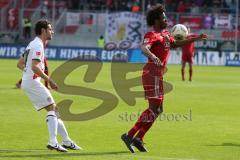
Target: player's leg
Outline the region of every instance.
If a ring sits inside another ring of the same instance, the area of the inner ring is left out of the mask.
[[[64,148],[66,148],[76,150],[81,150],[82,148],[78,146],[75,142],[73,142],[69,136],[69,135],[63,121],[62,120],[58,111],[58,109],[56,106],[55,111],[57,116],[58,124],[57,132],[61,135],[63,141],[62,144]]]
[[[192,63],[189,63],[189,81],[192,81],[192,77],[193,71]]]
[[[185,79],[185,68],[186,62],[184,61],[182,61],[181,74],[183,82]]]
[[[152,75],[148,72],[145,73],[147,74],[143,74],[142,79],[144,89],[145,93],[145,98],[148,99],[149,105],[147,109],[141,114],[138,120],[135,124],[133,128],[128,131],[128,136],[131,138],[133,138],[138,131],[144,126],[146,121],[154,116],[153,106],[158,106],[162,100],[163,98],[163,79],[158,76],[154,76]]]
[[[67,152],[67,149],[64,148],[58,144],[57,137],[58,121],[58,119],[55,111],[56,107],[55,104],[50,104],[52,105],[49,105],[43,108],[45,108],[47,112],[47,115],[46,120],[47,124],[49,133],[49,142],[47,146],[48,149],[52,150],[56,150],[62,152]]]
[[[137,140],[134,140],[134,137],[136,134],[143,126],[152,113],[153,113],[151,109],[149,108],[147,109],[141,113],[141,114],[137,121],[134,125],[128,132],[128,133],[123,134],[121,137],[121,138],[124,142],[129,150],[133,153],[134,153],[133,144],[134,146],[133,142]],[[138,146],[141,144],[137,145]]]
[[[48,126],[49,136],[49,145],[55,146],[54,145],[58,144],[57,137],[57,131],[58,125],[57,116],[55,112],[55,105],[53,104],[50,105],[45,107],[45,108],[47,112],[46,121]]]
[[[65,141],[71,141],[71,140],[64,124],[62,120],[61,119],[60,115],[58,111],[58,110],[57,106],[55,111],[57,116],[58,124],[57,132],[62,136],[62,140]]]
[[[154,76],[154,90],[151,90],[151,97],[148,98],[149,106],[148,110],[149,112],[145,115],[145,119],[142,119],[142,123],[141,127],[136,135],[133,140],[133,145],[137,148],[142,152],[147,152],[147,150],[144,146],[143,140],[144,136],[148,131],[151,127],[157,118],[163,111],[163,105],[164,94],[163,81],[163,77],[161,76]]]
[[[149,109],[151,112],[147,115],[143,121],[144,122],[142,126],[139,130],[137,134],[133,139],[133,146],[134,146],[141,152],[147,152],[147,150],[145,146],[144,145],[143,139],[145,135],[152,126],[155,121],[159,115],[163,112],[162,101],[163,100],[157,99],[152,99],[150,100],[149,101]]]
[[[189,81],[192,81],[193,67],[193,57],[191,57],[189,61]]]
[[[47,123],[49,134],[49,141],[47,147],[47,148],[56,150],[62,152],[67,152],[67,150],[58,144],[57,137],[57,131],[58,123],[57,116],[55,112],[55,103],[53,98],[50,92],[42,83],[38,81],[28,80],[23,80],[22,83],[22,89],[24,90],[28,97],[30,99],[34,106],[38,111],[44,109],[47,111],[46,121]]]
[[[159,78],[159,76],[151,76],[150,74],[146,74],[142,76],[143,80],[143,84],[145,92],[145,95],[149,102],[149,107],[143,112],[142,113],[133,127],[129,130],[127,134],[122,135],[122,138],[125,143],[130,151],[134,153],[132,146],[134,146],[140,150],[138,151],[145,152],[148,150],[144,147],[143,138],[144,136],[151,127],[153,123],[158,116],[161,112],[162,108],[163,92],[163,82],[162,78]]]
[[[128,137],[132,139],[136,134],[144,125],[148,120],[153,119],[151,118],[155,115],[154,114],[153,110],[150,107],[148,108],[144,111],[143,111],[135,124],[128,132]]]
[[[143,111],[137,121],[134,125],[128,132],[123,134],[121,137],[121,138],[126,145],[129,150],[133,153],[134,153],[134,150],[132,145],[133,141],[133,139],[135,135],[139,130],[142,126],[144,122],[143,122],[146,117],[151,113],[151,110],[149,108],[144,111]],[[143,73],[142,78],[144,90],[145,90],[145,96],[149,96],[149,97],[153,96],[154,90],[154,81],[155,81],[154,77],[149,74],[149,72]]]
[[[139,131],[135,137],[136,137],[143,141],[144,136],[151,127],[156,119],[163,111],[162,103],[160,101],[160,104],[149,104],[149,110],[151,111],[150,114],[148,114],[144,121],[145,122],[141,128],[140,127]],[[160,100],[156,99],[155,102],[157,102]]]
[[[153,115],[153,112],[151,108],[150,107],[148,108],[142,112],[140,116],[135,124],[128,132],[128,136],[132,139],[136,134],[144,125]]]

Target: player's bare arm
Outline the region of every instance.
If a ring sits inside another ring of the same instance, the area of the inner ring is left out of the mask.
[[[47,75],[38,67],[39,61],[40,60],[32,60],[32,68],[33,72],[39,76],[46,81],[49,82],[50,86],[52,87],[50,88],[57,90],[58,88],[57,84]]]
[[[158,66],[162,66],[162,63],[159,58],[154,55],[150,50],[151,45],[150,47],[150,45],[143,44],[139,47],[141,47],[141,49],[146,56],[153,60],[154,63]]]
[[[22,57],[20,57],[18,61],[17,66],[19,69],[23,71],[23,70],[25,67],[24,58]]]
[[[181,47],[189,43],[197,41],[205,40],[209,37],[205,34],[202,34],[198,35],[198,36],[187,39],[181,40],[176,40],[172,45],[171,43],[171,48]]]

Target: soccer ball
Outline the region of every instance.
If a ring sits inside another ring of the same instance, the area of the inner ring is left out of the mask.
[[[172,34],[176,40],[182,40],[186,38],[188,34],[188,30],[186,26],[182,24],[177,24],[174,26],[173,27],[171,31]]]

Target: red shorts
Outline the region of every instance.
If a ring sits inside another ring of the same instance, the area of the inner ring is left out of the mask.
[[[182,63],[188,63],[193,64],[193,56],[182,56]]]
[[[163,83],[163,74],[159,72],[160,73],[154,71],[154,69],[149,69],[149,68],[145,66],[143,72],[142,77],[142,81],[145,94],[145,98],[148,99],[149,103],[155,105],[163,104],[162,103],[164,98]]]

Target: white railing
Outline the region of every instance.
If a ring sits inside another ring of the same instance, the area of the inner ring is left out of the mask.
[[[64,10],[56,21],[55,20],[54,28],[56,32],[60,32],[63,27],[64,29],[64,27],[66,24],[66,16],[67,10]]]

